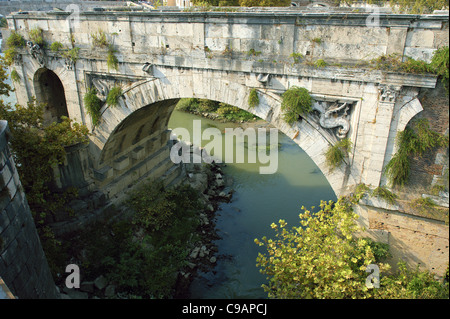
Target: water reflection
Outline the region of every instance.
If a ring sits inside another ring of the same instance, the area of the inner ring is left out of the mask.
[[[256,264],[256,257],[263,248],[256,245],[253,239],[265,236],[271,237],[274,233],[270,227],[271,222],[276,222],[280,219],[284,219],[292,226],[297,226],[301,206],[309,207],[318,206],[321,200],[336,200],[334,193],[322,173],[304,151],[285,135],[280,133],[278,137],[279,145],[278,171],[271,175],[259,175],[259,163],[227,164],[223,172],[234,179],[233,187],[235,191],[232,202],[221,204],[216,223],[221,239],[216,241],[219,250],[216,267],[210,272],[201,274],[191,285],[191,297],[212,299],[219,298],[266,298],[266,294],[261,287],[265,280],[265,275],[260,274]],[[175,110],[169,123],[169,128],[182,127],[192,131],[193,120],[202,119],[202,128],[217,127],[222,131],[226,127],[237,127],[238,124],[220,123]]]

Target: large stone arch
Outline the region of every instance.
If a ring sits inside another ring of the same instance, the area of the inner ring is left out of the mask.
[[[126,138],[123,134],[118,138],[125,127],[132,128],[133,119],[140,120],[151,114],[157,115],[162,124],[157,128],[161,131],[167,130],[167,124],[176,102],[181,98],[199,98],[212,100],[233,105],[249,112],[267,121],[280,131],[289,137],[305,151],[323,173],[337,196],[341,194],[346,190],[346,186],[356,184],[350,170],[346,170],[345,165],[332,171],[326,166],[324,154],[332,142],[327,136],[326,132],[321,130],[320,126],[307,119],[295,123],[291,126],[284,121],[281,116],[281,96],[259,87],[258,91],[260,104],[252,109],[248,107],[248,98],[251,88],[244,85],[221,78],[205,77],[202,73],[194,76],[181,73],[175,77],[155,78],[130,85],[124,89],[124,93],[119,102],[119,106],[114,107],[104,106],[101,111],[102,117],[98,126],[93,130],[92,141],[98,149],[96,161],[98,170],[105,165],[110,165],[113,160],[126,154],[131,148],[126,149],[123,145],[133,146],[131,141],[143,130],[144,123],[134,126],[135,132]]]

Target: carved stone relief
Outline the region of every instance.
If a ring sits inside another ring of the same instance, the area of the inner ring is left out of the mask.
[[[27,47],[29,52],[34,59],[38,62],[41,67],[45,67],[46,63],[46,60],[44,51],[39,45],[32,42],[33,41],[28,41],[27,43]]]
[[[354,107],[355,102],[323,101],[315,101],[312,107],[319,115],[318,122],[322,128],[335,130],[335,135],[340,139],[346,138],[347,134],[350,129],[349,111]]]
[[[380,85],[378,89],[380,96],[380,101],[387,102],[391,102],[393,103],[400,92],[400,88],[399,87],[395,87],[391,85]]]

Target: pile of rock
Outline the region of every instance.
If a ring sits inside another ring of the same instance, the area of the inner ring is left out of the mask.
[[[101,276],[97,277],[94,281],[90,281],[82,282],[81,283],[79,288],[69,288],[65,287],[62,289],[61,296],[62,299],[103,299],[112,298],[116,299],[121,297],[116,293],[116,286],[108,281],[102,274]]]

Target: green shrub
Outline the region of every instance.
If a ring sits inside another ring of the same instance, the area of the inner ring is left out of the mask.
[[[84,102],[87,112],[91,117],[92,121],[94,127],[98,125],[101,115],[100,110],[102,106],[102,101],[98,98],[96,89],[94,87],[90,87],[84,97]]]
[[[252,89],[250,92],[249,97],[248,104],[251,109],[255,108],[260,103],[257,90],[256,89]]]
[[[50,49],[53,52],[57,52],[63,48],[63,44],[57,41],[56,41],[51,44]]]
[[[14,47],[10,47],[2,52],[4,52],[4,60],[7,65],[10,66],[16,61],[17,56],[18,52],[16,48]]]
[[[351,141],[347,138],[341,140],[334,145],[330,146],[326,152],[325,153],[326,164],[330,170],[331,171],[340,166],[344,161],[348,154],[351,150],[352,149],[352,145]]]
[[[308,114],[312,111],[312,99],[308,92],[305,88],[301,88],[294,86],[283,93],[282,98],[281,109],[283,113],[284,120],[291,125],[296,121],[297,121],[300,116]]]
[[[322,68],[323,67],[327,66],[327,64],[323,59],[319,59],[315,62],[315,66],[318,67]]]
[[[38,46],[44,46],[43,33],[42,29],[38,28],[34,28],[29,31],[29,35],[30,39],[33,43],[40,45]]]
[[[15,31],[12,31],[9,37],[7,38],[6,43],[9,49],[10,48],[20,48],[25,46],[26,44],[26,42],[22,35]]]
[[[295,52],[291,54],[290,57],[292,57],[294,61],[295,64],[300,63],[300,59],[303,59],[303,55],[299,53],[295,53]]]
[[[0,18],[0,28],[6,28],[8,27],[8,23],[6,18],[5,17],[1,17],[3,18]]]
[[[117,106],[119,97],[123,94],[122,91],[121,87],[113,87],[108,93],[106,100],[106,103],[110,106]]]

